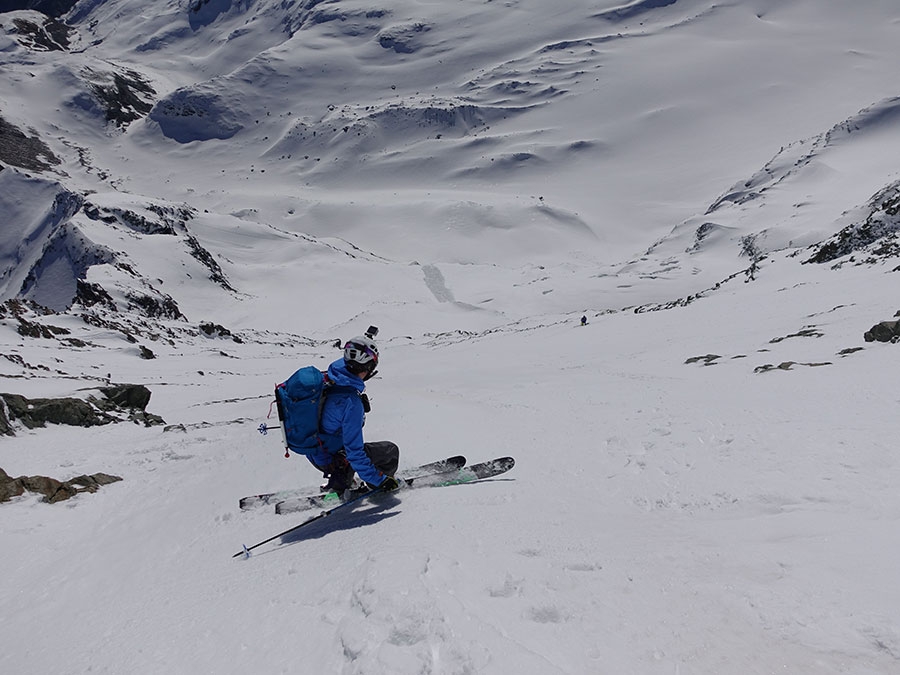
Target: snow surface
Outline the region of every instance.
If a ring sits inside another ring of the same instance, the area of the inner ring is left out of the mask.
[[[112,328],[84,324],[77,309],[44,319],[88,344],[22,338],[12,320],[0,321],[1,389],[30,396],[82,396],[103,381],[145,383],[153,393],[149,408],[171,426],[23,429],[0,441],[0,466],[11,475],[113,473],[125,480],[52,506],[26,495],[0,507],[0,673],[25,673],[635,674],[900,674],[900,462],[896,453],[898,345],[863,342],[862,332],[899,311],[897,258],[840,266],[801,264],[880,190],[899,179],[896,72],[900,49],[900,8],[895,1],[711,0],[517,0],[282,2],[181,1],[82,0],[69,15],[79,32],[69,53],[30,51],[12,39],[12,14],[0,14],[0,115],[43,139],[62,163],[39,175],[8,167],[0,171],[0,298],[16,297],[53,231],[62,250],[26,294],[63,305],[80,274],[109,290],[126,318],[126,291],[142,284],[174,298],[186,319],[159,320],[133,344]],[[330,363],[333,340],[361,333],[370,324],[380,325],[381,375],[371,382],[366,437],[398,442],[404,467],[463,452],[473,461],[512,454],[518,465],[500,480],[413,492],[334,515],[238,560],[232,554],[303,520],[236,508],[241,495],[317,482],[321,476],[301,458],[284,459],[277,435],[259,436],[274,386],[301,365]],[[232,290],[207,280],[208,270],[165,235],[146,235],[91,219],[59,193],[144,214],[149,205],[193,208],[187,229],[219,263]],[[115,67],[139,71],[158,93],[151,115],[117,130],[84,95],[86,71],[108,75]],[[242,343],[183,330],[211,320],[242,336]]]

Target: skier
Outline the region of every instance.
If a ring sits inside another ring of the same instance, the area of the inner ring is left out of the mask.
[[[323,406],[320,423],[322,446],[308,459],[329,478],[326,488],[341,494],[353,487],[355,473],[369,488],[390,491],[400,486],[394,476],[399,464],[399,447],[391,441],[363,442],[364,414],[369,411],[368,399],[365,393],[365,382],[375,374],[379,358],[378,347],[368,334],[353,338],[344,345],[344,355],[329,366],[327,376],[336,386],[353,388],[352,392],[338,392],[328,395]]]
[[[581,318],[581,325],[584,326],[586,325],[588,320],[587,319],[586,315],[583,315]]]

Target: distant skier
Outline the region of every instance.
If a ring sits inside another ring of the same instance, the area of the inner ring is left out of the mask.
[[[588,321],[586,315],[583,315],[581,318],[580,323],[581,321],[581,326],[586,326]]]
[[[321,416],[321,438],[323,443],[315,453],[309,456],[310,461],[329,478],[327,488],[340,494],[352,487],[354,474],[358,474],[370,489],[395,490],[399,483],[393,476],[399,465],[399,447],[391,441],[363,442],[363,427],[369,404],[365,391],[365,382],[375,374],[379,358],[378,348],[372,338],[377,332],[377,328],[371,326],[366,335],[353,338],[344,345],[344,355],[329,366],[327,376],[336,386],[353,388],[354,392],[335,392],[326,397]]]

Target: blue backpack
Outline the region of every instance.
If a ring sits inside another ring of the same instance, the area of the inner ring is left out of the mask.
[[[316,366],[308,366],[298,370],[283,383],[276,386],[275,394],[278,416],[281,423],[286,449],[302,455],[307,455],[323,445],[320,436],[320,416],[325,399],[329,394],[341,392],[359,393],[352,387],[334,385]]]

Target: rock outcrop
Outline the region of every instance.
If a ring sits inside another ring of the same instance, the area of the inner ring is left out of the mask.
[[[81,475],[65,481],[61,481],[45,476],[22,476],[15,478],[11,477],[0,467],[0,502],[4,502],[28,492],[43,494],[43,501],[47,503],[54,503],[66,500],[81,492],[96,492],[100,486],[120,481],[122,477],[101,473],[90,475]]]
[[[871,342],[875,341],[884,342],[891,342],[895,343],[900,341],[900,320],[895,320],[891,321],[883,321],[875,325],[863,334],[866,342]]]
[[[127,420],[147,426],[165,424],[162,418],[146,411],[151,393],[144,385],[119,384],[100,388],[101,397],[89,396],[85,399],[75,398],[42,398],[30,399],[18,394],[0,393],[0,434],[11,436],[15,434],[12,422],[17,421],[29,429],[40,428],[49,423],[86,427],[98,426]]]

